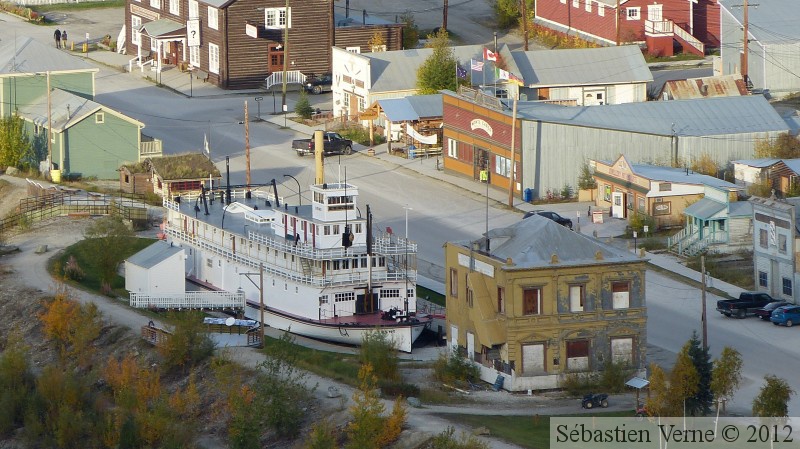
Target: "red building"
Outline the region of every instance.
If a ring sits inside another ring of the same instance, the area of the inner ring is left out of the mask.
[[[719,47],[720,23],[719,5],[716,0],[663,0],[659,2],[640,0],[535,0],[536,23],[563,32],[606,45],[615,45],[634,42],[646,43],[649,53],[662,56],[670,56],[677,52],[692,53],[704,56],[706,47]]]

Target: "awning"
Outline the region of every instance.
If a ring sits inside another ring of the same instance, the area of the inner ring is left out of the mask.
[[[151,37],[186,37],[186,25],[169,19],[160,19],[155,21],[149,22],[141,26],[140,31],[144,34]]]
[[[687,207],[683,212],[688,216],[703,220],[707,220],[712,218],[717,214],[725,210],[726,209],[726,205],[717,201],[707,198],[703,198]]]
[[[629,380],[626,383],[627,386],[641,390],[641,389],[646,387],[649,386],[649,381],[645,379],[638,377],[634,377]]]
[[[410,103],[404,98],[394,99],[378,100],[378,103],[383,111],[387,119],[391,122],[418,121],[420,118]]]

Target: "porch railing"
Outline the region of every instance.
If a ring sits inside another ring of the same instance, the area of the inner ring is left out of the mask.
[[[304,84],[306,80],[306,76],[299,71],[295,70],[286,72],[286,84]],[[282,71],[278,71],[270,74],[265,80],[264,88],[269,89],[275,85],[282,84],[284,72]]]
[[[659,21],[647,20],[645,22],[645,32],[651,34],[673,34],[674,23],[670,20],[663,20]]]

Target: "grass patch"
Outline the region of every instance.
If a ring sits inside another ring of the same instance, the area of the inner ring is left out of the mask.
[[[85,274],[80,282],[67,280],[68,284],[85,288],[101,295],[100,267],[89,247],[85,239],[67,248],[59,255],[50,260],[48,267],[50,274],[58,278],[63,278],[63,272],[55,273],[67,265],[69,258],[73,256]],[[155,242],[155,239],[132,237],[126,237],[124,247],[126,249],[125,254],[120,254],[123,260]],[[111,284],[114,293],[123,296],[127,293],[124,289],[125,281],[123,277],[117,275]]]
[[[358,373],[360,366],[360,360],[358,354],[345,354],[322,351],[305,347],[297,344],[292,344],[292,351],[296,356],[295,365],[299,368],[312,372],[321,376],[330,378],[347,384],[353,386],[359,386]],[[274,348],[286,343],[276,339],[267,337],[265,340],[265,346],[264,350],[266,354],[270,354]]]
[[[38,12],[65,11],[70,11],[94,9],[106,8],[121,8],[125,6],[125,0],[109,0],[105,1],[94,1],[75,3],[67,3],[43,5],[39,5],[33,6],[33,9]]]
[[[723,255],[707,254],[705,257],[705,267],[712,277],[737,286],[745,290],[753,290],[755,286],[753,274],[753,257],[752,252],[746,251],[739,251],[732,255]],[[700,256],[691,257],[687,262],[687,267],[697,271],[701,271],[701,265]]]
[[[550,429],[550,416],[543,415],[525,416],[495,416],[456,414],[438,414],[439,416],[449,420],[472,428],[487,427],[492,436],[525,448],[538,449],[546,449],[550,447],[549,433]],[[597,417],[634,417],[633,411],[626,412],[602,412],[591,415]],[[559,415],[559,417],[565,416],[588,417],[588,415]]]
[[[418,283],[417,288],[417,297],[425,299],[436,304],[444,307],[446,306],[445,295],[440,293],[421,286]]]
[[[661,56],[657,56],[646,54],[644,56],[647,63],[666,62],[684,61],[697,60],[702,60],[705,58],[703,57],[692,54],[687,53],[685,54],[680,54],[668,57]]]

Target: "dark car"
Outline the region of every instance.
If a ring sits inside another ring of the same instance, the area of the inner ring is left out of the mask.
[[[332,74],[323,74],[325,75],[313,76],[307,78],[305,86],[306,91],[310,92],[317,95],[326,92],[330,92],[332,89]]]
[[[609,404],[608,401],[608,394],[591,394],[591,393],[584,396],[582,400],[582,407],[586,409],[590,409],[598,406],[603,408],[607,408]]]
[[[549,211],[530,211],[525,214],[523,218],[524,219],[534,215],[539,215],[549,219],[572,230],[573,226],[572,220],[561,216],[555,212]]]
[[[754,314],[762,320],[769,321],[771,316],[772,312],[779,307],[781,307],[790,304],[785,301],[773,301],[761,308],[756,310]]]
[[[795,323],[800,323],[800,306],[792,305],[778,307],[772,314],[770,319],[774,325],[784,325],[791,328]]]

